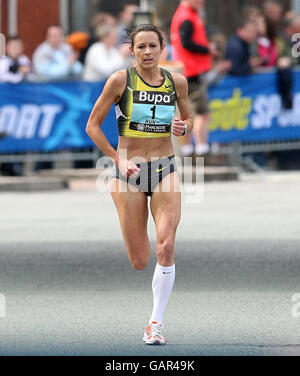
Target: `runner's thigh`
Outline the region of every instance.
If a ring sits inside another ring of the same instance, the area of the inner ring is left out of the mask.
[[[142,191],[132,192],[127,187],[127,183],[115,178],[111,182],[111,195],[116,206],[120,221],[121,228],[123,236],[129,256],[130,261],[137,258],[142,259],[146,262],[148,260],[150,253],[150,246],[147,232],[148,210],[147,197]],[[125,190],[127,188],[127,192],[121,192]]]
[[[168,175],[159,183],[158,187],[152,194],[150,205],[152,215],[156,226],[157,236],[157,240],[158,242],[165,239],[174,240],[177,227],[179,223],[181,214],[181,197],[179,177],[177,171]]]

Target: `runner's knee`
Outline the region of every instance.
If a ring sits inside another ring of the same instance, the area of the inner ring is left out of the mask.
[[[171,239],[165,238],[167,239],[159,240],[157,242],[156,252],[158,263],[161,265],[170,265],[173,263],[174,255],[174,243]]]
[[[142,270],[146,267],[148,263],[148,259],[140,258],[135,258],[131,260],[131,263],[134,269],[141,271]]]

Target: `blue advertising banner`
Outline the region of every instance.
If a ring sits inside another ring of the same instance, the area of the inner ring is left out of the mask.
[[[27,152],[46,152],[65,149],[69,150],[92,146],[95,146],[86,133],[85,128],[91,109],[102,91],[104,83],[70,82],[62,83],[44,83],[0,84],[0,133],[6,133],[7,137],[0,141],[0,153]],[[294,72],[295,81],[293,110],[285,111],[281,108],[281,100],[276,87],[276,73],[259,74],[241,78],[226,77],[222,82],[209,89],[211,116],[209,141],[226,143],[238,140],[249,142],[254,141],[258,142],[277,140],[300,139],[300,72]],[[117,127],[113,106],[101,128],[112,145],[116,147],[118,142]]]
[[[104,83],[71,82],[63,83],[24,83],[16,85],[10,84],[0,84],[0,132],[6,132],[8,136],[0,141],[0,153],[37,151],[43,152],[66,149],[76,149],[94,145],[86,133],[86,124],[92,108],[103,89]],[[103,124],[102,129],[112,145],[116,146],[118,141],[114,108],[112,108]]]
[[[294,101],[292,110],[284,110],[281,105],[281,98],[277,89],[277,77],[276,73],[264,73],[253,75],[246,77],[227,77],[219,85],[212,87],[209,91],[211,117],[210,128],[210,142],[221,142],[226,143],[238,140],[244,142],[261,142],[294,139],[300,139],[300,72],[294,72]]]

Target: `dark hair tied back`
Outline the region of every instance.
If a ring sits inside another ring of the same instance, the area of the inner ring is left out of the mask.
[[[134,47],[134,40],[136,35],[141,32],[153,32],[157,34],[161,48],[163,46],[164,42],[163,36],[162,35],[159,29],[155,26],[151,24],[141,24],[135,27],[127,27],[126,30],[126,40],[127,44],[129,42],[132,48]]]

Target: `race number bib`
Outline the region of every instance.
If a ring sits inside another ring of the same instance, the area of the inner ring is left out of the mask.
[[[170,93],[150,91],[133,91],[133,106],[129,128],[133,130],[156,133],[169,133],[171,129],[171,125],[175,112],[175,93]]]

